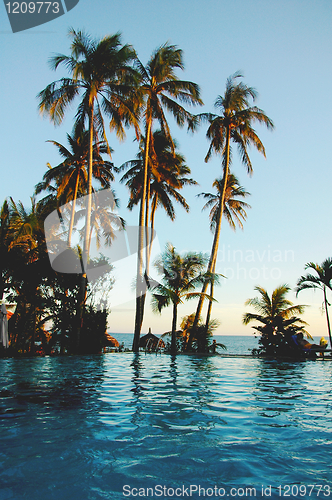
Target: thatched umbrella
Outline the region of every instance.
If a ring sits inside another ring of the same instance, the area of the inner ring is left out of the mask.
[[[156,335],[152,334],[150,330],[149,329],[149,333],[145,335],[140,338],[139,347],[146,348],[150,350],[154,350],[157,348],[158,344],[159,343],[159,347],[164,347],[164,343],[163,341],[159,342],[161,340]]]

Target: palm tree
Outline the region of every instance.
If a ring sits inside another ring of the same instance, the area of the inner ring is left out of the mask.
[[[100,41],[94,40],[83,31],[76,31],[72,28],[68,33],[72,40],[70,56],[62,55],[57,55],[50,60],[52,68],[56,70],[60,65],[64,65],[68,70],[71,76],[49,84],[38,96],[40,100],[39,110],[48,113],[55,124],[60,124],[67,108],[80,93],[83,95],[76,114],[76,123],[83,131],[88,120],[89,140],[89,149],[87,187],[87,204],[84,245],[83,252],[83,261],[86,265],[88,258],[88,244],[90,229],[93,153],[93,141],[97,142],[97,135],[102,135],[107,145],[102,111],[111,119],[110,128],[115,130],[120,139],[125,137],[123,125],[134,125],[138,132],[138,124],[134,109],[137,102],[134,98],[133,89],[137,82],[137,73],[129,64],[137,57],[132,47],[127,45],[121,46],[120,34],[105,37]],[[80,299],[80,318],[78,318],[78,346],[80,328],[83,311],[83,302],[86,286],[86,272],[82,276]]]
[[[332,258],[328,258],[320,265],[310,262],[305,265],[305,269],[308,269],[313,271],[317,274],[315,275],[309,273],[305,275],[300,277],[297,283],[296,292],[296,297],[300,291],[307,289],[319,289],[323,290],[324,302],[324,307],[326,315],[327,324],[330,343],[332,348],[332,343],[331,328],[329,319],[328,308],[328,304],[326,290],[327,288],[332,289]]]
[[[144,110],[145,132],[144,165],[139,221],[138,254],[137,269],[137,282],[135,328],[133,344],[133,351],[138,352],[141,327],[143,319],[145,295],[143,287],[143,263],[144,227],[148,218],[147,208],[149,204],[149,198],[148,167],[151,145],[153,141],[152,132],[153,122],[157,120],[164,135],[173,144],[164,109],[172,114],[179,126],[183,126],[187,123],[189,129],[193,130],[195,126],[195,119],[179,102],[192,105],[202,104],[198,85],[188,81],[179,80],[175,73],[175,69],[184,69],[182,51],[175,46],[167,43],[156,49],[145,68],[139,61],[138,66],[141,76],[140,95],[145,99]]]
[[[220,233],[221,217],[221,213],[224,214],[231,228],[235,231],[237,225],[243,230],[243,223],[247,217],[246,209],[251,208],[250,205],[238,198],[244,199],[251,194],[239,185],[239,181],[234,174],[228,174],[227,183],[224,200],[224,207],[223,211],[220,210],[221,204],[222,194],[224,190],[224,180],[220,178],[216,179],[213,184],[218,194],[204,193],[199,194],[198,197],[202,197],[207,201],[202,210],[211,208],[209,217],[210,219],[210,228],[214,233],[214,239],[211,252],[215,254],[212,256],[213,264],[214,262],[212,271],[215,272],[216,260],[216,249],[219,243],[215,240]],[[212,301],[209,301],[206,322],[207,329],[210,319],[212,305]],[[211,286],[210,295],[213,296],[214,283],[211,281],[210,288]]]
[[[235,231],[237,224],[240,229],[243,229],[243,223],[247,217],[246,209],[251,208],[251,206],[238,198],[245,198],[251,194],[241,187],[237,178],[234,174],[229,174],[225,191],[224,208],[223,212],[231,228]],[[204,198],[207,201],[202,210],[209,208],[211,209],[209,215],[211,231],[216,232],[218,221],[218,213],[225,179],[219,178],[213,182],[212,186],[216,188],[217,194],[205,193],[201,193],[196,196]]]
[[[163,208],[170,219],[174,222],[176,215],[173,200],[183,207],[189,213],[189,206],[184,198],[179,191],[186,185],[196,185],[197,182],[187,176],[191,174],[190,169],[185,163],[185,158],[181,154],[177,152],[177,142],[173,139],[173,145],[170,140],[166,138],[162,131],[158,130],[153,133],[153,146],[154,152],[149,159],[148,178],[148,188],[151,203],[149,208],[147,205],[146,215],[150,212],[150,242],[147,237],[146,274],[149,275],[149,263],[151,255],[155,216],[158,207]],[[137,156],[136,160],[128,161],[120,167],[120,170],[128,169],[120,181],[126,184],[130,192],[130,199],[128,205],[129,210],[139,203],[142,197],[143,181],[144,152],[142,148]],[[146,227],[148,227],[148,221],[146,221]]]
[[[80,127],[76,127],[72,135],[66,134],[70,149],[55,141],[47,141],[54,144],[58,149],[59,153],[64,160],[57,166],[52,169],[49,165],[49,170],[43,175],[43,181],[37,184],[35,190],[36,195],[46,190],[52,195],[56,195],[58,207],[72,201],[71,212],[67,243],[70,248],[71,243],[77,196],[86,194],[87,182],[87,169],[89,153],[89,131],[81,131]],[[97,179],[103,188],[110,188],[110,182],[115,180],[112,171],[114,164],[103,159],[101,155],[108,152],[108,147],[104,141],[93,144],[93,157],[92,174],[95,179]],[[52,184],[54,181],[56,185],[56,189]]]
[[[194,341],[196,344],[196,351],[203,353],[207,353],[211,348],[214,344],[210,344],[211,337],[213,336],[213,332],[217,329],[220,324],[218,320],[214,319],[210,320],[207,325],[200,322],[199,323],[195,331],[195,336]],[[195,313],[193,313],[184,317],[180,326],[183,339],[183,344],[185,347],[188,342],[195,317]],[[215,345],[223,349],[227,349],[224,344],[219,343]]]
[[[11,226],[13,237],[13,241],[17,246],[20,245],[29,256],[28,261],[32,262],[37,260],[40,254],[46,252],[46,245],[45,241],[43,221],[45,217],[45,205],[36,201],[35,197],[31,197],[31,208],[27,209],[24,206],[21,201],[17,203],[10,197],[10,210]]]
[[[156,262],[155,266],[158,271],[163,274],[162,283],[156,284],[152,288],[153,295],[152,302],[153,311],[158,312],[172,303],[173,309],[171,351],[174,355],[176,351],[176,335],[177,315],[178,305],[184,301],[193,298],[197,298],[201,293],[193,291],[205,278],[202,272],[206,264],[206,258],[200,253],[187,253],[182,256],[176,252],[174,246],[168,243],[165,251]]]
[[[260,108],[250,105],[250,100],[255,101],[257,97],[257,93],[253,88],[248,86],[241,82],[237,82],[237,79],[242,78],[241,74],[237,73],[227,79],[225,92],[223,96],[219,95],[215,102],[215,107],[221,111],[220,115],[208,113],[201,114],[198,118],[209,122],[209,126],[207,132],[207,137],[211,142],[205,159],[205,163],[209,161],[213,153],[220,154],[222,158],[223,177],[225,180],[221,197],[220,207],[224,207],[225,196],[230,166],[232,162],[232,152],[231,143],[233,142],[238,148],[242,163],[247,169],[248,174],[252,174],[253,170],[248,151],[248,146],[252,145],[261,153],[265,156],[265,148],[252,126],[256,122],[263,124],[269,129],[273,129],[274,126],[272,121]],[[212,250],[207,270],[212,272],[218,249],[220,228],[220,224],[217,224],[214,242],[216,247]],[[203,303],[203,296],[199,299],[194,325],[195,327],[201,314]],[[207,282],[202,287],[202,292],[206,292]],[[222,218],[223,212],[221,209],[219,217]]]
[[[304,313],[305,305],[294,305],[291,301],[286,298],[287,293],[292,289],[286,284],[282,284],[273,291],[271,298],[264,288],[257,286],[253,289],[259,293],[259,297],[248,299],[244,305],[251,306],[257,311],[257,314],[251,313],[245,313],[243,316],[243,324],[246,325],[253,321],[257,321],[263,325],[254,326],[253,328],[261,334],[261,340],[268,353],[276,347],[287,331],[292,332],[301,331],[311,337],[303,328],[307,323],[294,315]]]

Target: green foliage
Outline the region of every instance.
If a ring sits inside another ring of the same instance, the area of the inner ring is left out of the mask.
[[[184,317],[183,316],[180,326],[180,330],[176,330],[176,348],[177,352],[187,352],[187,345],[190,334],[193,334],[193,341],[191,347],[190,352],[204,353],[213,352],[212,346],[213,346],[212,342],[213,332],[216,330],[220,323],[214,319],[209,322],[208,328],[200,321],[195,329],[193,329],[195,314],[193,313]],[[171,343],[170,341],[172,332],[166,332],[162,337],[165,343],[165,352],[171,352]],[[218,343],[217,345],[223,349],[227,348],[222,344]]]
[[[327,258],[321,265],[311,262],[310,262],[305,265],[305,269],[310,269],[308,270],[314,271],[315,275],[310,273],[300,277],[297,283],[296,291],[296,295],[298,295],[300,291],[308,289],[319,289],[323,291],[325,312],[330,343],[330,347],[332,348],[332,335],[329,316],[328,309],[329,304],[327,298],[327,289],[332,290],[332,258]]]
[[[183,351],[187,350],[186,345],[189,339],[190,335],[192,336],[192,343],[190,349],[191,352],[207,353],[211,350],[213,333],[217,328],[220,324],[218,320],[212,319],[209,322],[208,327],[206,327],[206,324],[200,319],[196,327],[192,326],[194,325],[195,313],[185,317],[184,316],[181,326],[182,331],[184,336],[186,340],[183,346]]]
[[[306,322],[294,315],[297,314],[303,314],[305,307],[304,305],[295,305],[285,297],[290,290],[290,288],[287,284],[283,284],[275,289],[270,297],[267,291],[263,287],[256,286],[255,290],[259,293],[259,297],[248,299],[245,304],[253,307],[258,314],[248,313],[243,314],[243,324],[246,325],[253,321],[257,321],[263,325],[253,326],[254,330],[260,334],[259,346],[260,346],[259,352],[272,356],[277,355],[292,355],[294,352],[294,343],[291,339],[292,335],[299,332],[309,335],[304,329]]]
[[[321,265],[311,262],[310,262],[305,265],[305,270],[310,269],[308,270],[314,271],[314,274],[309,273],[300,277],[297,283],[296,292],[296,296],[301,291],[307,289],[319,289],[324,290],[325,286],[332,290],[332,258],[327,258]]]
[[[199,115],[199,120],[206,120],[210,123],[207,133],[207,137],[211,142],[205,161],[209,161],[213,153],[221,154],[222,158],[224,171],[226,171],[226,175],[231,162],[231,158],[230,141],[234,142],[238,148],[242,163],[245,165],[249,174],[253,172],[252,165],[248,153],[248,146],[252,145],[261,153],[265,156],[265,148],[252,126],[255,122],[263,124],[269,129],[273,129],[274,125],[271,119],[267,117],[263,110],[255,106],[251,106],[251,100],[254,102],[258,96],[256,90],[237,80],[243,76],[237,73],[227,79],[225,92],[223,96],[219,95],[215,102],[215,107],[221,111],[220,115],[208,113]]]
[[[48,204],[51,200],[55,203],[57,208],[71,201],[73,202],[71,207],[70,214],[65,214],[62,209],[62,216],[69,215],[70,221],[68,232],[68,246],[71,246],[71,238],[73,229],[76,203],[77,198],[86,194],[87,190],[89,147],[89,135],[88,131],[82,131],[80,127],[76,127],[72,135],[67,134],[67,138],[70,148],[69,150],[59,143],[55,141],[51,141],[57,148],[63,160],[60,164],[53,168],[49,167],[48,171],[43,175],[43,181],[37,184],[35,188],[35,193],[38,194],[44,191],[48,193],[42,202]],[[112,171],[113,167],[112,163],[103,159],[101,155],[107,153],[109,149],[104,141],[101,141],[93,144],[92,159],[92,175],[100,184],[104,188],[110,188],[110,182],[114,180]]]
[[[259,344],[259,348],[253,350],[253,354],[263,354],[269,356],[274,356],[298,358],[304,358],[305,356],[304,352],[294,343],[292,336],[300,332],[306,333],[302,326],[291,324],[285,328],[284,326],[281,330],[271,328],[271,325],[265,325],[264,327],[258,326],[254,329],[261,334],[258,344]]]
[[[191,178],[187,178],[191,174],[189,167],[185,163],[185,158],[177,151],[177,144],[174,139],[172,143],[159,129],[153,133],[151,140],[151,150],[149,161],[148,178],[151,201],[152,212],[151,217],[151,225],[153,225],[153,219],[156,208],[160,206],[164,209],[171,221],[175,219],[175,209],[173,203],[173,199],[179,204],[189,213],[189,207],[185,199],[179,192],[184,186],[198,184]],[[142,138],[141,147],[136,159],[125,163],[121,166],[119,170],[127,170],[119,182],[125,183],[130,192],[130,196],[128,207],[131,210],[140,202],[142,195],[144,164],[144,144],[145,138]]]
[[[71,29],[68,34],[72,40],[70,56],[62,55],[56,55],[50,59],[51,67],[55,70],[61,65],[65,66],[70,74],[69,78],[63,78],[50,84],[38,94],[40,111],[49,115],[53,122],[57,125],[62,122],[66,111],[75,98],[81,94],[81,100],[76,113],[76,123],[83,131],[92,106],[94,117],[94,126],[95,134],[103,138],[110,153],[105,133],[102,111],[110,118],[110,128],[116,131],[119,138],[125,137],[124,126],[132,124],[137,127],[137,118],[134,111],[133,88],[137,82],[138,74],[130,65],[137,55],[130,45],[121,45],[121,34],[110,35],[100,40],[93,39],[83,31]]]
[[[196,298],[213,300],[213,283],[218,281],[215,268],[221,218],[224,213],[233,229],[237,223],[241,228],[249,206],[241,200],[248,194],[228,171],[232,161],[231,142],[238,147],[242,161],[250,174],[252,167],[247,148],[252,145],[265,156],[265,148],[252,127],[255,121],[273,129],[273,123],[262,110],[250,104],[256,100],[256,90],[238,81],[241,75],[235,74],[227,80],[225,94],[217,98],[215,105],[221,115],[206,113],[195,117],[182,105],[202,105],[198,84],[178,79],[176,72],[184,69],[182,50],[167,43],[156,49],[145,67],[139,61],[133,48],[122,44],[120,33],[96,41],[83,31],[71,29],[69,33],[71,39],[70,56],[56,54],[50,61],[52,69],[64,68],[69,75],[50,84],[38,94],[40,111],[47,114],[57,126],[63,121],[66,111],[77,98],[79,102],[76,111],[74,132],[68,136],[69,149],[52,140],[63,160],[57,167],[48,170],[35,192],[47,191],[49,195],[39,202],[32,198],[31,209],[26,209],[21,202],[5,201],[1,211],[0,242],[0,293],[17,302],[16,312],[10,322],[11,345],[14,351],[33,354],[38,350],[47,353],[57,350],[70,353],[77,352],[76,333],[80,341],[80,352],[101,352],[107,321],[107,308],[99,309],[113,283],[109,275],[101,277],[86,290],[85,277],[78,274],[62,275],[53,271],[49,264],[43,228],[45,217],[62,204],[88,193],[88,206],[75,215],[85,217],[83,261],[88,263],[89,243],[95,230],[97,243],[101,236],[109,235],[109,244],[112,237],[109,206],[94,206],[96,216],[92,217],[92,176],[104,187],[111,188],[113,163],[102,160],[101,154],[112,154],[105,133],[104,116],[108,116],[110,129],[123,140],[126,126],[133,126],[140,144],[140,152],[134,162],[126,162],[130,169],[124,176],[131,193],[129,208],[141,202],[140,227],[153,225],[156,208],[161,205],[171,219],[175,218],[174,200],[189,212],[189,206],[179,191],[186,185],[195,184],[184,158],[178,151],[170,131],[167,114],[171,114],[179,126],[187,125],[193,132],[201,119],[209,122],[207,134],[210,145],[205,161],[214,153],[221,154],[225,180],[218,179],[214,182],[218,195],[203,194],[211,208],[210,220],[216,236],[207,273],[203,272],[207,261],[201,254],[191,253],[180,256],[170,244],[157,266],[163,275],[162,282],[153,287],[153,306],[159,312],[168,305],[173,305],[173,317],[171,351],[183,350],[191,338],[191,350],[208,353],[214,323],[207,318],[207,327],[198,321],[200,314],[187,318],[180,331],[176,330],[178,306],[185,300]],[[135,334],[137,348],[144,309],[144,300],[138,298]],[[287,324],[293,318],[285,317],[274,328],[294,328],[294,321]],[[145,276],[149,274],[149,248],[146,254]],[[140,119],[145,123],[145,138],[140,135]],[[143,260],[143,242],[139,241],[138,256]],[[196,286],[204,284],[205,289],[200,293],[196,292]],[[143,278],[143,264],[139,263],[139,277]],[[205,293],[208,283],[212,283],[210,296]],[[74,204],[71,213],[71,230],[75,213]],[[82,331],[80,318],[85,312]],[[156,122],[161,130],[153,130]],[[92,267],[99,264],[90,261]]]
[[[175,247],[168,243],[165,251],[155,263],[156,268],[162,276],[161,284],[154,284],[153,289],[152,307],[155,312],[161,312],[163,308],[173,304],[172,339],[172,352],[176,352],[176,335],[177,313],[177,307],[185,300],[196,298],[201,295],[194,289],[201,284],[206,277],[203,271],[206,264],[206,257],[200,253],[191,252],[181,255],[176,252]]]
[[[229,174],[227,178],[227,184],[225,192],[223,214],[231,227],[234,231],[237,225],[243,230],[243,223],[247,217],[246,209],[251,208],[252,207],[241,199],[243,199],[250,195],[239,183],[237,177],[233,174]],[[210,227],[212,231],[215,231],[218,221],[218,213],[224,187],[224,178],[218,178],[213,183],[213,187],[217,189],[217,194],[205,193],[200,193],[197,197],[202,197],[207,200],[202,210],[210,208],[210,212],[209,216],[210,220]]]
[[[141,82],[139,88],[139,92],[142,96],[144,101],[144,111],[146,123],[155,119],[157,120],[165,137],[172,142],[171,136],[164,110],[168,111],[174,118],[179,126],[183,126],[187,123],[188,126],[192,131],[195,127],[195,119],[180,103],[191,105],[202,105],[199,86],[192,82],[180,80],[175,73],[176,69],[184,69],[182,50],[175,46],[166,43],[155,50],[145,68],[142,63],[138,61],[138,67],[141,77]]]

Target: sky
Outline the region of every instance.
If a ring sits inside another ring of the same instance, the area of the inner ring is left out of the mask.
[[[47,59],[56,53],[70,54],[69,28],[85,29],[94,39],[120,32],[124,43],[133,45],[141,61],[146,64],[155,49],[167,41],[183,49],[185,70],[178,73],[179,78],[193,81],[200,86],[204,105],[196,112],[213,112],[216,98],[224,93],[226,79],[237,71],[242,73],[244,83],[255,88],[259,94],[256,103],[273,121],[276,128],[271,132],[258,125],[256,130],[266,149],[266,159],[254,150],[249,151],[255,173],[249,178],[235,149],[232,170],[244,188],[250,192],[248,217],[243,230],[231,231],[223,221],[218,254],[217,271],[227,276],[218,287],[212,317],[219,320],[218,334],[252,334],[252,327],[242,325],[242,316],[248,309],[244,301],[257,295],[253,287],[262,286],[270,293],[279,285],[287,283],[291,289],[288,298],[295,303],[309,305],[303,317],[309,324],[308,331],[314,336],[327,335],[326,321],[321,309],[323,297],[320,291],[302,291],[296,299],[294,289],[307,261],[320,262],[331,256],[331,194],[332,176],[330,147],[331,135],[332,28],[332,5],[330,0],[166,0],[148,0],[96,1],[80,0],[77,6],[61,17],[41,26],[12,34],[4,4],[0,7],[1,78],[1,201],[10,196],[28,206],[36,184],[42,179],[47,163],[56,166],[60,161],[56,148],[47,140],[55,140],[66,145],[66,134],[72,131],[75,104],[59,128],[40,115],[36,95],[51,82],[68,75],[64,69],[50,71]],[[182,192],[190,206],[189,215],[179,206],[175,222],[170,222],[162,212],[156,215],[156,231],[160,250],[170,241],[179,252],[191,251],[210,252],[213,236],[209,228],[208,212],[202,210],[203,201],[196,196],[202,192],[211,192],[213,180],[221,175],[221,160],[215,155],[207,164],[203,161],[209,145],[204,124],[194,135],[182,130],[170,119],[171,130],[198,186],[188,187]],[[135,305],[133,298],[125,302],[111,306],[108,329],[113,332],[133,332]],[[137,150],[132,129],[128,131],[126,140],[120,144],[114,134],[107,134],[113,151],[113,161],[117,166],[135,157]],[[147,333],[149,326],[155,334],[160,334],[171,329],[171,307],[158,315],[152,313],[148,298],[142,333]],[[131,225],[138,224],[138,210],[127,211],[128,193],[117,177],[113,186],[121,203],[119,214]],[[187,302],[179,306],[179,318],[194,311],[197,303]],[[124,285],[120,271],[116,273],[115,296]],[[130,299],[130,289],[125,297]]]

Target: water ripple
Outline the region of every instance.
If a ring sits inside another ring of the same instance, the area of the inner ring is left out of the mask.
[[[122,489],[126,483],[134,487],[152,487],[161,482],[170,486],[199,484],[204,487],[271,485],[327,482],[330,476],[329,465],[332,459],[330,426],[332,403],[332,368],[329,362],[297,363],[278,363],[248,358],[228,358],[179,356],[175,359],[168,356],[135,356],[125,353],[116,355],[16,360],[0,360],[0,463],[0,499],[98,499],[123,498]]]

